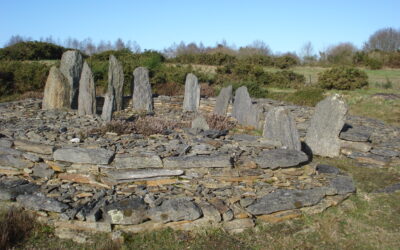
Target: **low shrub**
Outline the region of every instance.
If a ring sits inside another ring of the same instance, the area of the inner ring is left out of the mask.
[[[179,83],[173,82],[169,82],[165,83],[160,83],[155,85],[154,88],[154,93],[158,95],[173,96],[183,95],[184,93],[184,85]]]
[[[348,90],[352,90],[362,88],[368,86],[368,77],[365,72],[355,68],[349,67],[342,66],[338,67],[335,67],[324,71],[318,74],[318,83],[320,88],[327,89]]]
[[[244,86],[246,86],[248,91],[249,95],[254,98],[265,98],[268,94],[268,90],[264,87],[257,83],[253,82],[235,82],[231,83],[226,83],[224,86],[232,85],[234,93],[239,87]]]
[[[278,71],[271,74],[270,81],[268,85],[272,87],[283,88],[299,88],[304,87],[306,81],[304,75],[298,74],[292,71],[286,70],[281,70],[283,71]]]
[[[0,49],[0,60],[58,60],[62,57],[63,52],[67,50],[66,48],[50,43],[34,41],[30,41],[26,42],[20,42],[4,48]]]
[[[307,106],[311,106],[311,107],[315,106],[318,102],[324,99],[324,90],[319,88],[311,87],[305,87],[307,88],[300,89],[292,93],[280,92],[272,92],[268,94],[268,98],[279,100],[292,103],[296,105]]]
[[[0,249],[10,249],[19,243],[24,239],[28,237],[31,232],[34,228],[36,223],[33,217],[26,212],[21,209],[19,209],[12,207],[7,211],[0,215]]]
[[[372,70],[377,70],[382,68],[383,66],[383,62],[381,60],[373,58],[368,58],[366,62],[366,65]]]
[[[206,120],[210,128],[210,129],[217,130],[230,130],[234,128],[236,126],[237,122],[232,120],[225,116],[221,116],[216,114],[211,114],[207,116],[206,115]]]

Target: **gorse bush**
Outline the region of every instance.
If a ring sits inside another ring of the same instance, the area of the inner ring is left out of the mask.
[[[318,83],[321,88],[326,89],[348,90],[352,90],[362,88],[368,86],[368,77],[365,72],[355,68],[342,66],[340,67],[335,67],[331,69],[326,70],[320,73],[318,77]]]
[[[20,94],[29,91],[35,91],[43,89],[46,81],[50,66],[42,63],[34,62],[7,61],[0,61],[0,96],[15,94]]]
[[[67,50],[66,48],[50,43],[34,41],[27,42],[20,42],[5,48],[0,49],[0,60],[57,60],[61,58],[63,52]]]
[[[267,96],[268,92],[268,91],[266,88],[259,84],[255,82],[229,82],[224,85],[225,86],[233,85],[232,86],[234,93],[238,88],[242,86],[246,86],[248,91],[249,95],[254,98],[264,98]]]
[[[292,103],[296,105],[309,106],[315,106],[319,101],[323,100],[324,96],[324,90],[319,88],[311,87],[306,87],[301,89],[300,89],[292,93],[272,92],[268,94],[268,98],[284,101]]]

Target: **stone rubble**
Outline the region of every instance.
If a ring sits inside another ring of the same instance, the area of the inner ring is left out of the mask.
[[[291,149],[281,140],[276,141],[258,136],[219,131],[190,129],[191,121],[200,114],[205,115],[213,110],[216,102],[215,98],[202,99],[197,113],[182,112],[183,97],[159,97],[154,99],[154,115],[165,119],[186,122],[188,127],[146,137],[139,134],[124,134],[108,133],[100,135],[90,131],[104,126],[104,120],[97,116],[79,116],[75,110],[41,110],[41,100],[32,99],[0,104],[0,200],[14,202],[27,209],[37,211],[41,219],[57,227],[56,232],[61,237],[71,237],[71,230],[95,232],[140,232],[171,227],[175,229],[186,230],[210,226],[221,227],[230,232],[240,232],[255,225],[255,221],[279,221],[322,210],[338,203],[356,191],[352,178],[334,167],[323,165],[315,166],[304,152],[297,149]],[[400,143],[400,129],[369,118],[348,116],[341,136],[337,134],[343,156],[353,158],[362,166],[383,167],[399,161]],[[293,132],[297,128],[300,140],[304,141],[314,109],[309,107],[289,106],[283,103],[265,99],[251,100],[265,113],[276,107],[283,106],[290,112],[295,122],[288,125]],[[114,119],[130,118],[136,111],[128,107],[123,113],[116,112]],[[359,132],[350,134],[350,128],[360,132],[360,127],[367,128],[368,136],[355,136]],[[78,143],[71,143],[72,138],[80,138]],[[363,143],[353,145],[348,143]]]

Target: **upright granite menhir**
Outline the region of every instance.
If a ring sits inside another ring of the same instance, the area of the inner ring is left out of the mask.
[[[345,116],[348,109],[346,104],[340,95],[336,94],[326,98],[316,105],[315,112],[311,119],[311,123],[306,135],[305,142],[312,151],[312,154],[329,157],[337,157],[340,153],[340,142],[339,135],[345,123]]]
[[[233,106],[232,116],[238,120],[239,124],[245,125],[248,126],[252,126],[258,128],[259,111],[257,109],[253,104],[249,94],[246,86],[242,86],[236,90],[234,103]]]
[[[78,110],[78,115],[92,115],[96,114],[96,97],[95,84],[92,72],[89,66],[85,60],[83,67],[81,77],[79,83],[79,87]]]
[[[264,128],[263,132],[263,136],[269,140],[278,141],[287,149],[301,150],[301,144],[297,129],[296,124],[289,110],[283,107],[276,107],[269,110],[266,116]]]
[[[110,55],[109,61],[108,82],[108,92],[111,92],[110,88],[112,88],[115,95],[115,105],[114,110],[119,111],[123,109],[123,92],[124,76],[122,64],[118,61],[114,55]]]
[[[186,76],[185,86],[185,90],[183,108],[184,111],[197,111],[199,107],[200,103],[200,87],[198,83],[198,79],[194,74],[190,73]]]
[[[67,79],[61,72],[57,67],[53,66],[50,70],[46,83],[44,91],[44,95],[42,103],[42,110],[61,109],[70,109],[70,88],[71,88]]]
[[[227,86],[229,87],[225,87],[221,89],[220,93],[217,98],[216,103],[214,110],[214,113],[218,115],[224,116],[226,115],[228,110],[229,104],[232,98],[232,85]]]
[[[134,70],[133,74],[134,78],[134,87],[132,99],[133,107],[133,109],[137,111],[141,111],[152,112],[153,110],[153,106],[152,93],[151,86],[149,80],[149,70],[143,67],[139,67]]]
[[[83,58],[80,52],[74,50],[70,50],[63,53],[61,60],[60,66],[60,70],[67,79],[70,85],[70,104],[72,109],[78,109],[78,103],[79,83],[83,66]]]

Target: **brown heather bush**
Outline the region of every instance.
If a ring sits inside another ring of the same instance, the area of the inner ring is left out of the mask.
[[[172,96],[183,95],[184,93],[184,85],[178,83],[172,82],[167,82],[169,83],[161,84],[157,84],[155,87],[155,93],[159,95]]]
[[[178,128],[190,127],[188,123],[180,122],[173,121],[155,117],[147,116],[142,117],[138,117],[133,121],[128,121],[122,120],[112,121],[108,123],[102,127],[90,130],[87,134],[99,134],[103,135],[109,132],[120,134],[129,134],[133,133],[140,134],[147,136],[155,134],[159,134],[164,132],[167,130],[172,130]]]
[[[9,249],[19,243],[31,233],[35,226],[35,222],[33,216],[22,210],[14,207],[12,207],[3,214],[0,215],[0,249]]]
[[[207,83],[203,83],[199,86],[201,86],[201,96],[213,97],[216,96],[216,92],[215,88],[211,85]]]
[[[228,130],[232,129],[236,126],[236,122],[232,120],[225,116],[221,116],[216,114],[213,114],[206,116],[206,119],[208,124],[211,129],[216,130]]]

